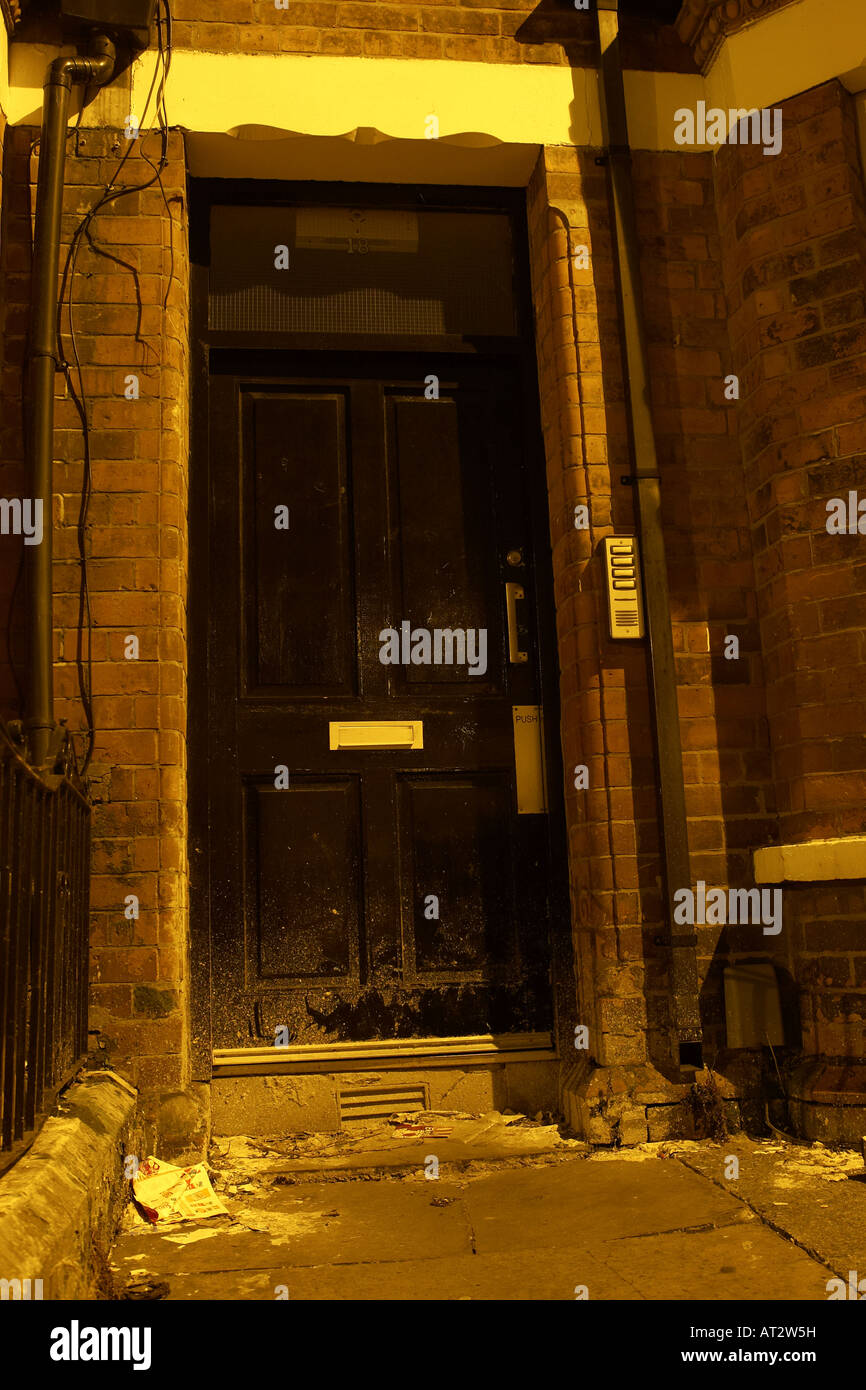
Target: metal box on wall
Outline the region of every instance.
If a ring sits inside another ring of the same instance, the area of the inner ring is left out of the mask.
[[[64,20],[91,26],[112,35],[128,34],[142,47],[148,46],[156,11],[156,0],[59,0],[60,15]]]

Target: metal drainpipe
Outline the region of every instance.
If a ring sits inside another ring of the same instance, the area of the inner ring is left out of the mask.
[[[49,758],[51,739],[55,727],[53,701],[53,594],[52,583],[54,379],[58,367],[57,330],[59,256],[69,97],[73,84],[105,84],[114,74],[116,55],[111,40],[101,34],[94,39],[92,56],[61,57],[51,62],[45,79],[35,220],[31,316],[26,368],[28,402],[27,461],[31,498],[43,500],[43,537],[40,545],[29,547],[28,623],[29,661],[24,724],[30,739],[31,759],[39,767]]]
[[[689,1068],[703,1065],[695,931],[676,932],[673,915],[675,890],[691,886],[691,878],[674,651],[664,538],[661,520],[660,482],[648,387],[648,368],[625,96],[619,49],[618,0],[598,0],[597,12],[601,62],[601,106],[603,137],[610,163],[618,266],[623,309],[628,391],[635,452],[634,472],[645,596],[659,768],[665,871],[671,965],[673,1025],[678,1038],[680,1067]]]

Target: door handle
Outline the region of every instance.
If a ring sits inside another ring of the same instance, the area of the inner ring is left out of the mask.
[[[520,651],[516,609],[516,603],[524,598],[524,590],[522,585],[508,581],[505,585],[506,595],[509,659],[510,664],[520,664],[528,662],[528,652]]]

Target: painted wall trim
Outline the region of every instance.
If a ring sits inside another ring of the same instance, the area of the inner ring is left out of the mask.
[[[866,835],[861,835],[768,847],[754,851],[754,874],[756,884],[772,884],[784,882],[806,882],[866,879]]]
[[[686,0],[674,26],[684,41],[690,44],[698,67],[705,72],[710,68],[726,37],[748,24],[759,22],[781,8],[798,0]]]
[[[170,125],[205,133],[342,136],[365,130],[389,139],[424,139],[429,115],[439,118],[439,139],[476,148],[498,144],[599,146],[601,137],[597,71],[567,66],[280,54],[213,54],[181,49],[174,51],[167,101]],[[771,106],[837,76],[853,93],[866,89],[866,6],[862,0],[832,0],[833,23],[827,21],[828,0],[798,0],[727,36],[706,77],[695,74],[628,71],[625,75],[630,141],[634,149],[667,150],[679,148],[674,138],[676,110],[701,102],[727,110]],[[44,45],[12,42],[8,118],[12,124],[36,124],[40,120],[44,71],[58,50]],[[90,106],[84,123],[115,123],[118,102],[139,117],[157,58],[153,50],[144,53],[120,83]]]
[[[359,131],[380,139],[424,140],[430,115],[439,119],[439,140],[475,150],[500,144],[600,146],[601,132],[597,71],[556,66],[291,55],[221,55],[179,50],[174,55],[166,100],[170,125],[190,131],[272,139],[292,135],[357,137]],[[708,78],[690,74],[629,71],[625,75],[630,140],[634,149],[675,150],[676,111],[695,107],[699,101],[726,109],[770,105],[842,73],[855,91],[862,74],[849,68],[852,53],[866,53],[866,9],[864,5],[840,43],[826,25],[802,44],[802,32],[776,33],[788,20],[788,11],[730,38]],[[57,51],[44,45],[11,44],[8,120],[14,124],[36,124],[40,120],[44,70]],[[156,56],[149,51],[132,67],[130,85],[104,93],[88,109],[83,124],[121,123],[129,111],[141,118]],[[790,13],[797,16],[812,0],[803,0]],[[788,53],[798,36],[796,62]],[[707,149],[713,146],[699,143],[686,148]]]
[[[866,87],[866,7],[861,0],[800,0],[796,5],[783,9],[727,38],[706,78],[707,101],[719,107],[752,105],[760,107],[775,104],[836,77],[853,93]]]

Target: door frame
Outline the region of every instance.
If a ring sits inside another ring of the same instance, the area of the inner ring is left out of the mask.
[[[542,435],[530,273],[525,189],[190,178],[189,183],[190,237],[190,404],[188,662],[188,806],[191,1038],[192,1080],[207,1082],[213,1077],[210,852],[208,816],[208,613],[211,495],[209,451],[209,397],[211,353],[261,359],[281,350],[300,349],[316,356],[348,351],[388,355],[421,351],[430,356],[464,353],[488,359],[506,358],[519,367],[524,403],[522,444],[534,561],[535,625],[539,657],[539,702],[543,711],[544,749],[548,779],[547,829],[551,872],[549,892],[550,980],[555,1039],[560,1031],[560,995],[556,969],[571,959],[571,921],[563,771],[560,732],[559,672],[545,452]],[[514,337],[381,335],[268,334],[266,344],[254,332],[210,332],[207,327],[209,215],[212,204],[288,206],[322,204],[380,207],[397,210],[493,210],[506,213],[511,219],[517,332]]]

